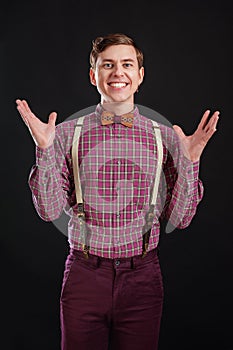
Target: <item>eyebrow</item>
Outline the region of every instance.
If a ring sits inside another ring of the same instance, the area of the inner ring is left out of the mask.
[[[123,59],[120,61],[125,62],[135,62],[135,60],[131,58],[125,58],[127,59]],[[114,62],[114,60],[112,59],[103,59],[102,62]]]

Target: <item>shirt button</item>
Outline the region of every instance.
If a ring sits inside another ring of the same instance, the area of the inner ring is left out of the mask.
[[[120,216],[119,212],[118,214],[116,214],[117,217],[121,217]]]
[[[115,263],[116,266],[119,266],[120,264],[120,260],[116,260]]]
[[[121,161],[118,161],[119,166],[121,163]]]

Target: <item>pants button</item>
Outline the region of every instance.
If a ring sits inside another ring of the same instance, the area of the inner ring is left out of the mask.
[[[120,264],[120,260],[116,260],[115,263],[116,266],[119,266]]]

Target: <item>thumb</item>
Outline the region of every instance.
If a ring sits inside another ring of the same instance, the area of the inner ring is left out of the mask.
[[[48,124],[52,125],[56,125],[55,124],[57,117],[57,113],[56,112],[52,112],[52,114],[51,112],[48,118]]]
[[[180,127],[177,125],[173,125],[173,128],[176,133],[180,139],[183,139],[185,136],[186,138],[186,136],[181,128],[182,127]]]

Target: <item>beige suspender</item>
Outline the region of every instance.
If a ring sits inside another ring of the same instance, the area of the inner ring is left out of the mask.
[[[78,151],[79,141],[81,130],[82,124],[83,126],[84,117],[85,116],[78,118],[77,124],[76,124],[73,138],[72,151],[72,158],[73,166],[74,180],[76,196],[76,200],[78,204],[79,204],[83,203],[82,192],[81,188],[79,172],[78,157]]]
[[[78,118],[75,128],[72,147],[72,156],[74,179],[75,189],[76,195],[76,199],[78,206],[78,215],[80,222],[81,227],[84,227],[85,223],[85,215],[83,206],[83,202],[81,186],[79,173],[78,156],[78,152],[79,140],[83,123],[85,116]],[[162,168],[163,152],[163,148],[161,132],[158,123],[152,120],[155,136],[157,148],[157,168],[152,195],[151,199],[148,224],[149,222],[149,227],[151,228],[154,216],[152,215],[150,220],[150,214],[154,214],[153,213],[158,193],[158,189],[159,185]],[[150,232],[143,235],[143,257],[145,256],[148,248]],[[89,246],[86,245],[85,238],[87,237],[84,237],[83,251],[85,256],[88,257]],[[85,228],[84,233],[85,235]]]
[[[162,169],[163,153],[163,148],[161,132],[160,128],[157,122],[150,120],[152,121],[155,137],[157,149],[157,166],[156,173],[153,190],[151,198],[150,206],[149,210],[146,215],[145,220],[145,224],[143,228],[143,238],[142,259],[146,256],[149,244],[149,240],[155,214],[154,215],[154,210],[156,203],[161,174]]]
[[[78,207],[78,215],[80,227],[82,238],[83,243],[82,246],[83,252],[85,257],[88,258],[89,248],[89,247],[86,243],[87,236],[86,234],[86,230],[85,215],[83,205],[83,201],[81,185],[79,172],[78,155],[78,149],[81,130],[83,123],[84,119],[84,115],[83,117],[78,118],[73,138],[72,149],[72,160],[73,166],[74,182],[75,186],[76,200]]]
[[[157,167],[156,174],[153,191],[151,203],[151,205],[155,205],[156,203],[157,198],[158,190],[160,179],[162,169],[163,153],[163,148],[161,132],[158,123],[152,120],[153,127],[155,135],[156,142],[157,148]]]

